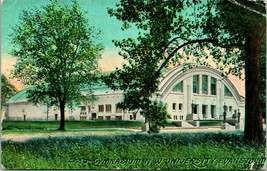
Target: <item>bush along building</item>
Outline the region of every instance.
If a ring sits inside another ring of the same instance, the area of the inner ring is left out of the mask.
[[[164,73],[161,79],[158,90],[153,97],[157,100],[160,100],[168,104],[168,112],[171,116],[171,120],[180,122],[184,125],[190,124],[197,125],[199,120],[222,120],[227,123],[223,126],[227,128],[227,124],[237,125],[237,127],[243,129],[244,125],[245,100],[231,80],[225,77],[223,77],[221,72],[211,67],[201,66],[185,69],[182,65],[171,69]],[[66,120],[144,120],[144,117],[139,114],[134,115],[134,111],[123,110],[117,107],[117,103],[123,100],[123,91],[114,91],[108,88],[107,86],[98,84],[91,87],[93,88],[92,94],[96,97],[96,101],[90,104],[83,104],[75,106],[71,108],[66,107],[65,116],[66,114]],[[27,100],[26,91],[32,87],[27,87],[10,98],[6,106],[5,119],[8,120],[60,120],[59,109],[55,107],[44,104],[39,104],[35,105]]]

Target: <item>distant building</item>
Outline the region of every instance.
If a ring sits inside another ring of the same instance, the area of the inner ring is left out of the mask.
[[[180,66],[171,69],[164,73],[161,79],[158,90],[154,95],[153,98],[168,103],[168,110],[172,120],[179,121],[211,119],[223,119],[223,112],[226,111],[226,118],[231,118],[237,115],[237,111],[241,114],[240,118],[241,122],[244,122],[245,105],[245,99],[240,94],[233,83],[227,78],[221,76],[221,72],[211,67],[200,66],[189,69]],[[68,120],[90,120],[94,119],[103,120],[134,120],[133,111],[129,111],[118,108],[116,104],[123,99],[123,91],[114,91],[103,85],[95,85],[93,88],[93,94],[99,99],[92,104],[86,105],[75,106],[73,110],[67,107],[65,117]],[[60,112],[58,108],[54,107],[48,107],[44,104],[39,104],[35,105],[27,101],[26,96],[26,91],[31,87],[27,87],[16,94],[8,101],[6,108],[6,114],[5,119],[12,120],[60,120]],[[143,116],[137,114],[136,120],[144,120]]]

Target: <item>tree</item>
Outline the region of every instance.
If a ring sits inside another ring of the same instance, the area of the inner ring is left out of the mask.
[[[262,1],[248,2],[250,1],[241,1],[231,0],[226,3],[222,1],[218,4],[219,12],[222,20],[226,27],[229,34],[234,38],[239,37],[241,43],[243,38],[243,46],[238,47],[244,52],[242,60],[245,62],[245,74],[246,102],[245,109],[246,113],[245,118],[245,139],[257,143],[263,143],[263,127],[262,118],[263,120],[262,111],[266,108],[261,104],[265,103],[265,98],[263,98],[261,94],[265,92],[265,82],[263,82],[265,79],[265,55],[261,55],[266,53],[265,47],[266,43],[265,37],[266,27],[265,3]],[[242,20],[240,21],[241,16]],[[262,65],[259,64],[262,62]],[[235,15],[234,17],[231,15]]]
[[[99,35],[99,31],[94,27],[89,25],[89,20],[84,17],[85,12],[83,12],[75,0],[71,6],[61,5],[55,0],[51,0],[51,3],[41,9],[36,8],[32,10],[24,11],[20,16],[20,22],[13,28],[12,41],[14,45],[13,55],[18,57],[13,74],[14,77],[18,78],[26,85],[33,85],[33,89],[28,91],[28,99],[34,103],[41,102],[45,99],[49,99],[52,105],[57,105],[60,109],[60,125],[59,130],[65,130],[65,109],[66,105],[72,105],[82,101],[87,102],[91,98],[80,91],[84,88],[89,86],[93,82],[97,80],[97,75],[99,72],[98,61],[103,45],[94,43],[94,41]]]
[[[12,95],[14,95],[15,94],[17,90],[8,80],[5,75],[1,75],[1,111],[3,107],[6,103],[8,99],[12,97]]]
[[[130,38],[119,41],[115,41],[115,45],[122,49],[120,54],[130,63],[123,65],[123,69],[114,71],[110,76],[110,78],[118,81],[114,83],[110,83],[106,82],[110,87],[125,90],[124,103],[131,107],[140,107],[140,105],[127,104],[131,101],[140,103],[145,98],[152,97],[153,93],[156,92],[162,70],[169,67],[170,64],[177,65],[191,60],[189,56],[194,56],[193,60],[201,65],[209,65],[208,60],[211,57],[225,76],[229,74],[234,74],[242,77],[244,66],[246,77],[246,96],[248,96],[246,106],[246,130],[253,124],[255,128],[260,126],[259,111],[255,108],[260,108],[259,103],[254,103],[259,101],[258,92],[252,91],[258,95],[253,97],[248,95],[248,91],[252,90],[251,84],[259,86],[258,77],[253,78],[249,77],[250,73],[254,73],[250,69],[247,59],[253,51],[252,45],[258,50],[265,32],[263,30],[259,35],[258,39],[250,39],[257,34],[258,25],[253,22],[264,19],[261,14],[265,14],[265,9],[261,2],[251,2],[247,1],[239,5],[239,1],[209,0],[205,1],[195,0],[179,1],[175,0],[163,1],[152,0],[150,1],[121,1],[115,9],[109,9],[109,14],[124,22],[122,29],[127,29],[134,25],[140,30],[137,38]],[[250,137],[248,131],[245,131],[245,138],[254,142],[261,142],[262,135],[259,128],[252,131],[254,135]],[[234,15],[228,12],[229,2]],[[248,115],[257,118],[252,120],[247,119]],[[260,65],[256,65],[252,68],[256,68]],[[260,43],[257,45],[251,42]]]

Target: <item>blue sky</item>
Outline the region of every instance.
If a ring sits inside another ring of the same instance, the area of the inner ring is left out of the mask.
[[[122,22],[118,21],[115,17],[110,17],[107,11],[107,7],[115,7],[115,4],[119,2],[119,0],[78,0],[78,2],[83,9],[88,12],[85,16],[90,19],[90,23],[99,28],[102,32],[101,36],[99,41],[104,44],[105,50],[102,56],[102,60],[99,62],[104,70],[111,70],[114,66],[106,66],[109,65],[117,65],[121,62],[121,58],[117,55],[118,49],[113,45],[112,40],[115,39],[121,39],[126,38],[137,33],[137,31],[133,29],[132,30],[122,31],[121,28]],[[2,45],[2,56],[4,60],[10,58],[9,54],[13,46],[10,43],[9,36],[12,31],[11,27],[15,25],[19,20],[19,16],[23,10],[29,10],[37,6],[38,7],[44,6],[50,2],[49,0],[4,0],[2,4],[2,33],[1,37]],[[73,2],[70,0],[59,0],[59,2],[67,4],[71,4]]]

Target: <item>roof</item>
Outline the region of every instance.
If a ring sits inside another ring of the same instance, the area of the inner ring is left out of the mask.
[[[99,94],[103,94],[115,92],[102,82],[98,82],[100,83],[95,83],[91,85],[90,85],[86,88],[85,88],[81,90],[87,93],[92,92],[89,90],[92,90],[94,94],[101,95]],[[27,100],[27,90],[28,90],[34,87],[32,86],[28,86],[15,94],[15,95],[10,98],[7,103],[13,103],[22,102],[26,102]],[[245,92],[244,90],[245,86],[244,85],[244,81],[243,81],[232,75],[229,75],[228,78],[232,81],[240,95],[244,97]],[[163,80],[165,77],[165,81],[171,78],[173,73],[178,70],[182,70],[182,68],[181,66],[177,67],[179,68],[175,67],[164,72],[163,77],[162,79],[161,77],[161,82],[159,86],[160,87],[164,84],[164,80]]]
[[[8,103],[16,103],[29,101],[27,99],[27,91],[33,88],[33,86],[29,86],[21,90],[11,97],[7,102]],[[86,88],[82,89],[82,91],[86,92],[90,92],[90,88],[94,93],[100,93],[102,92],[111,91],[111,89],[103,83],[96,83],[91,85]]]
[[[23,102],[27,101],[27,92],[28,90],[33,88],[33,86],[29,86],[21,90],[11,97],[7,102],[8,103]]]

